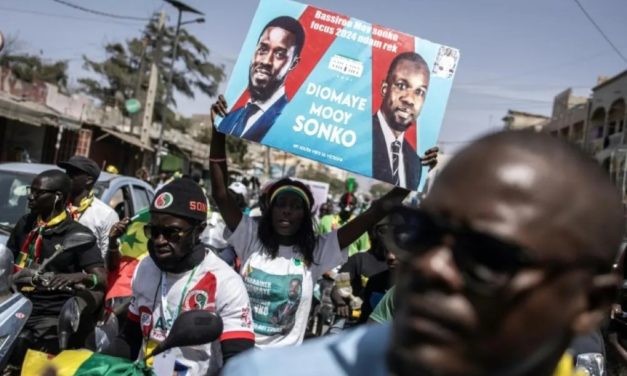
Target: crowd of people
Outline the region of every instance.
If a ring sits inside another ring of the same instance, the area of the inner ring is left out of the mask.
[[[28,348],[56,355],[61,351],[57,330],[61,309],[70,297],[79,296],[88,307],[81,317],[82,335],[73,337],[69,348],[89,347],[120,356],[120,346],[128,349],[126,359],[142,359],[164,341],[181,313],[202,309],[219,315],[224,325],[219,339],[203,345],[174,348],[148,365],[178,375],[320,375],[578,375],[577,365],[599,375],[620,374],[627,359],[627,326],[621,299],[615,298],[624,280],[624,259],[618,256],[625,230],[622,200],[601,167],[576,148],[551,137],[529,132],[503,132],[485,136],[459,152],[445,167],[417,208],[402,204],[409,191],[397,187],[362,208],[354,192],[343,193],[337,203],[316,204],[307,184],[286,178],[253,187],[259,194],[253,206],[245,183],[230,181],[224,134],[213,131],[210,152],[210,195],[194,179],[184,176],[163,182],[157,189],[142,231],[146,241],[146,255],[135,266],[120,331],[109,341],[118,348],[99,348],[90,334],[105,312],[104,295],[113,287],[110,276],[121,267],[120,239],[134,221],[121,217],[94,196],[93,187],[101,170],[91,159],[76,156],[58,165],[65,170],[48,170],[35,177],[29,189],[29,210],[15,227],[7,245],[14,259],[12,285],[33,303],[33,310],[12,352],[7,374],[18,373]],[[312,329],[321,305],[332,306],[330,330],[324,333]],[[212,107],[212,117],[227,115],[227,103],[222,96]],[[44,284],[27,271],[43,267],[50,277]],[[67,239],[84,239],[71,247]],[[429,155],[429,166],[438,163]]]

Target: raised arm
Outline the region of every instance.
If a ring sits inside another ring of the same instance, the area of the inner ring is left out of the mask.
[[[121,259],[121,255],[119,249],[118,239],[125,233],[130,223],[130,218],[126,217],[114,224],[111,228],[108,235],[108,251],[106,255],[105,262],[105,266],[108,271],[115,271],[119,268]]]
[[[373,202],[372,206],[366,211],[347,223],[338,230],[338,238],[340,249],[344,249],[356,240],[365,232],[385,217],[390,211],[394,207],[401,204],[402,201],[406,196],[410,192],[402,188],[396,187],[380,198]]]
[[[209,162],[211,179],[211,194],[229,230],[234,231],[241,220],[243,215],[233,198],[228,192],[227,183],[228,175],[226,154],[225,147],[225,135],[217,131],[213,123],[217,115],[223,117],[227,115],[227,105],[224,97],[220,95],[217,102],[212,105],[211,112],[212,134]]]

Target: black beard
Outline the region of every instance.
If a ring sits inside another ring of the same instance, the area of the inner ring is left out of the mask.
[[[386,111],[382,108],[381,111],[389,127],[393,130],[399,132],[404,132],[417,120],[413,120],[409,123],[405,124],[397,123],[394,116],[393,112],[393,110],[391,115],[388,115]]]
[[[399,124],[392,121],[393,122],[388,122],[389,126],[395,131],[400,132],[404,132],[410,127],[411,123],[407,124]]]
[[[153,241],[149,238],[147,246],[150,257],[160,270],[173,273],[180,273],[188,271],[192,269],[203,261],[206,253],[205,248],[202,244],[199,243],[192,247],[191,251],[185,253],[182,257],[176,258],[172,258],[168,260],[161,260],[156,257],[154,253],[154,246]]]
[[[265,87],[257,88],[253,86],[251,78],[249,74],[249,79],[248,90],[253,101],[259,101],[264,102],[268,100],[278,89],[282,85],[283,81],[276,80],[272,80],[267,83]]]

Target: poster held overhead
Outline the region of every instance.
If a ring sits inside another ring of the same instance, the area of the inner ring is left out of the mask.
[[[420,156],[436,144],[445,109],[460,55],[458,50],[380,26],[318,8],[286,0],[261,0],[229,82],[225,96],[230,107],[228,115],[217,124],[220,132],[260,143],[355,173],[414,190],[421,186],[425,178]]]

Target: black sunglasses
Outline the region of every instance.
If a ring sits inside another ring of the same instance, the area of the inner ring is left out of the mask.
[[[27,186],[26,188],[26,192],[28,196],[32,195],[34,197],[38,197],[43,194],[46,193],[54,193],[57,191],[55,190],[50,190],[33,188],[32,186]]]
[[[144,227],[144,233],[147,238],[157,239],[161,234],[168,242],[176,242],[180,241],[183,237],[194,229],[193,226],[187,229],[181,229],[176,227],[172,227],[158,226],[150,224],[146,224]]]
[[[437,246],[442,244],[446,236],[452,237],[453,241],[451,248],[452,255],[459,270],[462,274],[467,287],[475,292],[486,294],[490,294],[505,287],[515,275],[524,269],[535,268],[556,272],[574,268],[595,268],[594,264],[589,261],[563,262],[542,261],[536,260],[530,256],[528,250],[516,244],[473,229],[468,225],[461,223],[453,223],[445,219],[422,210],[399,207],[390,216],[391,230],[386,237],[386,245],[397,254],[400,260],[407,260],[413,256],[421,255]]]

